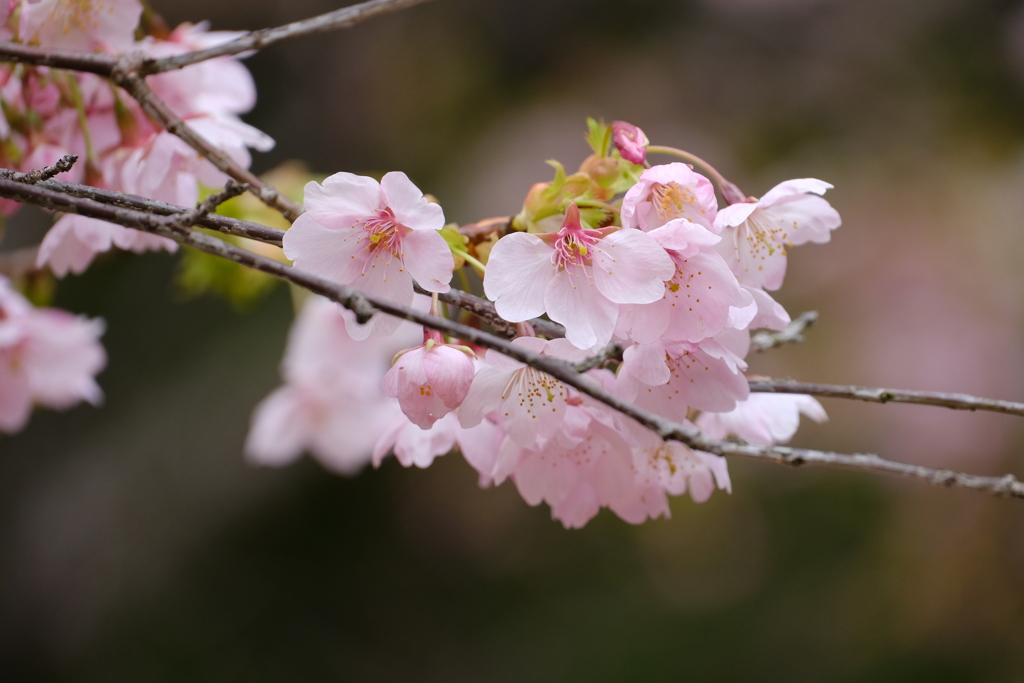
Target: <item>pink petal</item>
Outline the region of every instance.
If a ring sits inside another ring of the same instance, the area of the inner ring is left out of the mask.
[[[446,345],[440,345],[425,351],[423,358],[423,364],[428,382],[437,396],[441,398],[448,409],[453,410],[461,404],[467,395],[476,372],[475,365],[472,358],[464,352]]]
[[[368,266],[351,285],[363,292],[392,302],[401,306],[408,307],[413,302],[414,294],[411,278],[400,260],[390,254],[372,254]],[[403,323],[402,319],[378,311],[365,326],[358,324],[354,318],[346,319],[346,328],[354,340],[362,340],[371,336],[386,336],[395,332]]]
[[[436,230],[421,230],[409,233],[402,239],[402,256],[405,266],[416,281],[427,291],[443,293],[450,291],[449,283],[452,277],[454,266],[453,256],[445,240]]]
[[[444,215],[440,205],[428,202],[422,193],[403,172],[389,172],[382,178],[381,187],[387,205],[394,213],[399,223],[415,231],[437,231],[444,227]]]
[[[551,438],[560,428],[568,406],[568,391],[564,384],[548,375],[528,366],[516,371],[503,393],[500,411],[503,426],[510,439],[525,448],[534,448]]]
[[[750,329],[765,328],[776,330],[782,330],[791,322],[791,318],[787,311],[769,295],[761,289],[749,287],[744,287],[752,296],[757,306],[757,314],[751,321],[749,325]]]
[[[333,175],[324,180],[323,186],[311,181],[305,187],[304,204],[310,217],[323,226],[334,229],[351,228],[358,222],[377,213],[385,205],[380,185],[372,178],[342,172]]]
[[[463,428],[470,428],[479,424],[483,419],[485,415],[493,410],[501,404],[505,389],[512,377],[512,372],[499,370],[486,365],[481,367],[475,376],[469,392],[459,409],[459,421]]]
[[[749,295],[744,292],[723,258],[713,251],[702,251],[686,259],[675,258],[676,273],[666,287],[665,298],[670,305],[669,322],[665,335],[668,339],[695,342],[718,334],[730,324],[730,308],[736,306],[749,306],[753,303]],[[754,307],[749,312],[748,320],[757,311]]]
[[[359,239],[360,233],[359,229],[330,229],[319,223],[307,212],[299,217],[283,237],[283,246],[286,257],[293,261],[297,268],[340,284],[362,284],[357,282],[368,267],[373,254],[366,249],[363,241]]]
[[[301,455],[307,443],[307,435],[311,428],[297,390],[291,387],[286,386],[278,389],[260,403],[253,414],[252,423],[245,445],[245,453],[249,460],[262,465],[281,466],[291,463]]]
[[[809,194],[822,195],[828,190],[833,188],[832,184],[816,179],[808,178],[785,181],[777,185],[766,193],[758,202],[759,207],[768,207],[780,201],[796,195]]]
[[[593,265],[594,282],[601,293],[612,302],[620,304],[642,304],[656,301],[664,296],[664,281],[672,277],[675,266],[666,251],[650,236],[638,230],[619,230],[599,241],[595,246]]]
[[[763,210],[767,219],[787,226],[788,230],[785,240],[786,244],[799,245],[810,242],[819,243],[827,243],[830,239],[830,232],[841,225],[841,219],[837,211],[823,198],[811,195],[799,195],[783,200]]]
[[[494,302],[499,316],[511,322],[521,322],[542,315],[545,311],[545,291],[554,274],[554,267],[551,261],[552,249],[539,238],[528,233],[514,233],[502,237],[491,250],[483,285],[486,296]]]
[[[579,348],[587,349],[608,343],[615,328],[618,306],[599,292],[588,269],[580,267],[558,272],[548,281],[544,297],[545,307],[551,319],[564,325],[566,329],[566,338]]]

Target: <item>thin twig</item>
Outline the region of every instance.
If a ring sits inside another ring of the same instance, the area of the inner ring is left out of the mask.
[[[533,367],[595,399],[652,430],[663,439],[679,441],[693,448],[725,456],[733,455],[791,465],[818,464],[857,470],[879,472],[914,478],[938,486],[966,488],[998,495],[1024,499],[1024,485],[1009,474],[1002,477],[984,477],[888,461],[873,455],[849,455],[783,447],[764,447],[709,439],[691,426],[678,424],[622,400],[575,371],[572,364],[563,360],[534,353],[489,333],[397,304],[318,277],[192,230],[173,228],[151,214],[66,195],[48,188],[0,179],[0,196],[61,211],[81,214],[157,234],[288,281],[331,299],[352,310],[361,322],[378,312],[409,320],[503,354]]]
[[[237,39],[206,49],[159,59],[147,59],[143,65],[143,74],[148,75],[182,68],[189,65],[219,57],[257,50],[286,40],[350,27],[372,17],[420,4],[426,0],[371,0],[321,15],[274,28],[253,31]]]
[[[248,184],[238,183],[233,180],[229,180],[222,191],[210,195],[198,203],[194,209],[186,210],[165,218],[168,224],[180,227],[190,227],[197,224],[200,220],[212,213],[223,203],[249,190]]]
[[[90,186],[55,180],[38,182],[38,186],[71,196],[89,199],[106,204],[162,216],[173,215],[188,211],[187,207],[182,207],[121,192],[101,189]],[[212,214],[198,219],[197,224],[202,227],[237,236],[244,237],[276,246],[281,246],[284,231],[247,221]],[[15,172],[0,168],[0,178],[14,179]]]
[[[48,180],[54,176],[70,170],[79,157],[76,155],[65,155],[54,164],[40,169],[33,170],[27,173],[21,173],[5,169],[0,169],[4,176],[18,182],[33,184]]]
[[[817,321],[819,316],[816,311],[806,311],[790,322],[783,330],[774,332],[761,331],[752,336],[750,347],[752,351],[760,352],[788,344],[797,343],[804,341],[802,333]]]
[[[903,403],[935,406],[958,410],[976,411],[981,410],[1013,415],[1024,416],[1024,403],[982,398],[956,393],[927,392],[864,387],[851,385],[835,385],[798,382],[786,379],[771,379],[769,380],[751,380],[749,383],[751,392],[798,394],[804,394],[823,397],[848,399],[879,403]]]

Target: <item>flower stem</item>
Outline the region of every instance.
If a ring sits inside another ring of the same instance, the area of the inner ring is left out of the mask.
[[[729,205],[745,201],[746,197],[737,186],[729,181],[710,164],[694,154],[676,148],[665,146],[648,146],[647,153],[658,153],[676,156],[704,169],[711,177],[718,186],[725,200]]]
[[[452,253],[460,257],[468,263],[472,265],[482,273],[486,273],[486,266],[467,252],[458,248],[452,247],[451,249]]]

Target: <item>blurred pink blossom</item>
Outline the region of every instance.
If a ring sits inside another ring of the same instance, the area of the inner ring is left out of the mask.
[[[26,0],[21,5],[19,36],[21,41],[27,43],[35,42],[44,47],[56,47],[69,50],[116,52],[129,49],[134,41],[134,33],[142,12],[142,5],[136,0]]]
[[[36,309],[11,287],[6,278],[0,277],[0,430],[9,433],[18,431],[24,427],[35,404],[57,409],[66,409],[83,400],[98,405],[104,396],[93,378],[106,365],[106,355],[98,340],[104,329],[102,321],[85,319],[56,309]]]

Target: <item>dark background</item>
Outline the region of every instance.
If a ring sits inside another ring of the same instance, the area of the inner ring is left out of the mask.
[[[310,460],[279,471],[246,466],[241,450],[252,408],[273,388],[293,310],[284,287],[245,316],[216,298],[180,302],[172,289],[173,256],[113,256],[59,285],[55,305],[106,319],[105,407],[36,413],[24,433],[0,439],[0,681],[631,681],[1024,681],[1024,506],[1019,502],[841,471],[786,469],[738,460],[730,463],[735,492],[699,505],[673,500],[673,518],[631,527],[604,511],[582,531],[565,532],[544,507],[529,508],[510,484],[484,491],[459,456],[442,457],[430,470],[404,470],[392,461],[347,480],[327,473]],[[823,316],[804,344],[752,358],[751,372],[820,381],[966,392],[1018,400],[1024,397],[1024,147],[1024,4],[997,1],[669,0],[438,0],[343,31],[274,47],[247,60],[259,85],[259,105],[246,119],[278,139],[277,149],[256,159],[257,172],[294,158],[323,173],[404,170],[458,222],[517,212],[530,183],[549,179],[548,157],[574,166],[585,156],[584,116],[627,119],[643,127],[656,143],[684,147],[710,160],[751,195],[791,177],[820,177],[837,185],[828,196],[845,219],[830,245],[795,249],[780,300],[793,314],[816,308]],[[804,426],[795,443],[991,474],[1024,471],[1019,417],[826,401],[830,424]],[[259,29],[336,8],[319,0],[155,0],[170,23],[209,19],[215,29]],[[28,214],[9,224],[5,247],[39,238]]]

